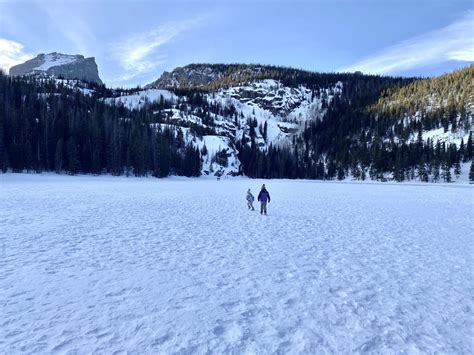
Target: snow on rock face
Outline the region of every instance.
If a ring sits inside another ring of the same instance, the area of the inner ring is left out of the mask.
[[[223,94],[237,99],[243,103],[252,106],[257,106],[264,110],[269,111],[276,117],[300,120],[306,120],[313,119],[315,114],[324,112],[324,105],[328,104],[334,96],[342,93],[342,83],[338,81],[333,88],[324,89],[319,93],[315,93],[304,86],[300,86],[296,88],[287,87],[278,81],[274,80],[265,80],[246,86],[234,87],[228,90],[224,90]]]
[[[338,81],[333,88],[326,89],[316,93],[302,85],[297,88],[288,87],[276,80],[268,79],[240,86],[232,87],[228,89],[224,89],[219,92],[221,96],[233,98],[245,104],[252,106],[257,106],[272,113],[273,115],[303,120],[311,119],[310,113],[310,108],[321,110],[323,105],[327,105],[331,100],[334,95],[342,93],[342,83]]]
[[[239,172],[240,162],[237,157],[238,153],[231,141],[229,137],[218,136],[214,135],[206,135],[201,138],[203,139],[198,139],[195,145],[202,151],[205,145],[208,153],[202,157],[203,165],[202,167],[203,175],[219,175],[217,176],[235,175]],[[227,162],[224,164],[220,163],[223,159]],[[211,160],[214,156],[215,161]]]
[[[343,89],[342,83],[338,82],[331,88],[322,89],[318,92],[313,92],[304,86],[293,88],[285,86],[279,81],[268,79],[217,91],[207,95],[208,101],[219,104],[224,107],[229,107],[233,106],[238,114],[239,125],[241,128],[237,130],[236,137],[240,139],[243,134],[249,135],[248,119],[255,119],[258,126],[267,124],[267,135],[266,140],[257,127],[256,131],[258,144],[264,150],[270,145],[290,144],[292,136],[304,129],[304,121],[319,119],[324,115],[327,106],[336,95],[340,95]]]
[[[57,53],[50,53],[52,54],[47,54],[43,56],[44,63],[32,70],[46,71],[50,68],[56,66],[73,63],[79,59],[81,59],[74,55],[61,55]]]
[[[472,237],[471,188],[452,186],[412,186],[389,184],[353,184],[306,181],[231,179],[223,180],[174,178],[164,179],[111,177],[1,174],[0,239],[2,254],[0,259],[1,353],[195,353],[257,353],[347,354],[352,353],[428,353],[467,354],[472,352],[472,256],[474,252]],[[267,216],[247,210],[245,198],[248,187],[256,195],[264,182],[272,197]]]
[[[21,76],[25,75],[30,76],[52,76],[56,78],[73,79],[88,81],[103,84],[99,76],[97,65],[93,57],[85,58],[81,55],[71,55],[54,52],[49,54],[41,54],[36,57],[21,64],[11,67],[9,73],[13,76]]]

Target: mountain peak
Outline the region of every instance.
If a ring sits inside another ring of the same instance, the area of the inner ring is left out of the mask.
[[[224,76],[228,66],[224,65],[210,64],[190,64],[186,66],[174,68],[171,72],[164,71],[161,77],[154,82],[148,85],[148,87],[161,89],[170,88],[193,87],[205,87],[216,81]]]
[[[72,55],[55,52],[47,54],[41,53],[34,58],[23,63],[10,68],[9,74],[13,76],[52,76],[57,78],[60,77],[67,79],[74,79],[95,82],[101,84],[103,84],[99,76],[97,65],[94,57],[85,58],[83,55]]]

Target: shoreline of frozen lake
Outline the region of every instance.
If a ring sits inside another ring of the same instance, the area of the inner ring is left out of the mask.
[[[133,178],[102,176],[67,176],[52,174],[2,174],[0,178],[0,303],[3,312],[0,321],[0,353],[73,352],[226,353],[379,353],[383,352],[430,353],[471,353],[474,333],[473,299],[474,293],[472,223],[474,216],[474,186],[458,184],[329,182],[301,180],[265,180],[272,198],[267,217],[246,209],[245,193],[250,187],[255,196],[264,180],[243,179]]]

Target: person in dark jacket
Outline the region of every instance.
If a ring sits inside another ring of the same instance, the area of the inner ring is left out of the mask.
[[[261,207],[260,212],[262,214],[264,213],[266,216],[267,212],[267,207],[266,209],[267,203],[270,203],[270,197],[269,193],[266,189],[265,185],[264,183],[260,192],[259,192],[257,200],[261,203]]]

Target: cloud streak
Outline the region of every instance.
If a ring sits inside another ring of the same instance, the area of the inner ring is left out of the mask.
[[[350,66],[339,69],[339,71],[348,72],[361,71],[365,73],[380,74],[390,74],[428,65],[439,64],[448,61],[461,61],[470,62],[474,61],[474,11],[470,10],[464,16],[446,27],[406,40],[384,49],[380,52]]]
[[[48,23],[53,28],[69,42],[72,46],[73,50],[80,54],[87,56],[96,54],[94,53],[96,39],[90,25],[80,12],[76,12],[74,16],[70,16],[71,9],[65,4],[56,4],[56,6],[49,6],[42,4],[41,6],[47,15],[49,20]]]
[[[166,61],[167,55],[163,52],[162,47],[169,43],[180,34],[193,28],[203,20],[199,18],[194,20],[166,23],[146,32],[135,34],[119,42],[114,42],[110,44],[111,51],[113,56],[118,62],[123,71],[122,75],[114,80],[115,82],[126,81],[138,76],[145,74],[153,70]]]
[[[17,42],[3,38],[0,38],[0,68],[7,72],[11,67],[15,65],[20,64],[34,57],[31,54],[24,52],[24,46]]]

